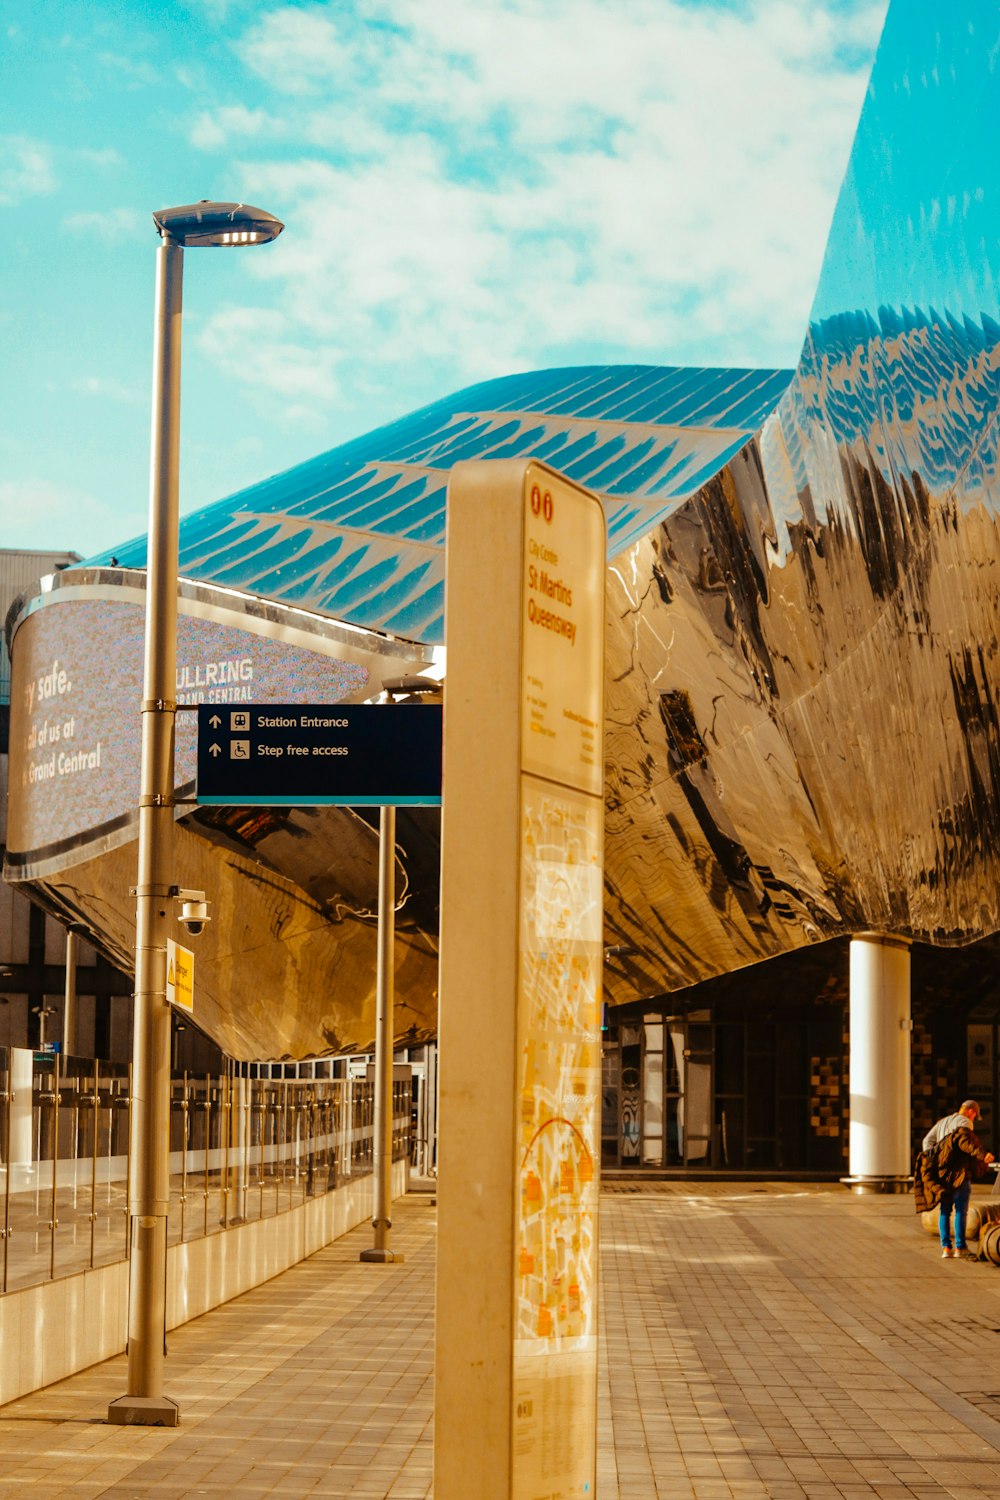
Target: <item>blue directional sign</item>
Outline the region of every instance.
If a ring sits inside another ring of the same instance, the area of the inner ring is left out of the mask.
[[[441,801],[442,761],[442,704],[312,705],[199,705],[197,801],[209,805],[439,805]]]

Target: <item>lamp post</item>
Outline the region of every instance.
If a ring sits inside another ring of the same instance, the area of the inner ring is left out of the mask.
[[[153,218],[161,240],[157,255],[149,522],[140,783],[130,1155],[130,1237],[127,1394],[111,1402],[107,1419],[116,1424],[176,1426],[179,1406],[163,1393],[166,1309],[166,1262],[169,1167],[170,1011],[166,996],[166,946],[170,908],[174,782],[174,738],[177,608],[179,417],[183,248],[188,246],[239,247],[273,241],[285,226],[270,214],[247,205],[206,201],[154,213]]]

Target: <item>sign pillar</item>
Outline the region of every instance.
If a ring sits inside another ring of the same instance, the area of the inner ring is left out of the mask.
[[[600,1008],[603,947],[603,741],[605,522],[600,502],[539,463],[505,462],[457,465],[449,487],[447,602],[448,671],[445,714],[440,1029],[440,1104],[434,1500],[556,1500],[595,1493],[597,1354],[597,1213],[600,1112]]]

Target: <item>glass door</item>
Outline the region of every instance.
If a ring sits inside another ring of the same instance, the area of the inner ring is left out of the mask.
[[[638,1024],[622,1023],[620,1034],[619,1119],[619,1145],[621,1166],[638,1165],[641,1158],[642,1101],[642,1030]]]

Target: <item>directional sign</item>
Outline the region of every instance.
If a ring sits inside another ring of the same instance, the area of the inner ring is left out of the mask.
[[[442,705],[422,704],[311,705],[252,705],[236,710],[228,706],[199,705],[197,801],[207,805],[271,806],[348,805],[439,805],[441,801],[442,747]]]

